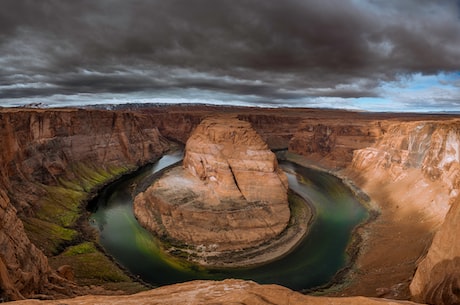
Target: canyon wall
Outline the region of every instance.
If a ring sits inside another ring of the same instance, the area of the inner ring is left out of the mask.
[[[460,303],[460,244],[458,241],[458,233],[460,229],[460,199],[457,199],[452,206],[446,217],[445,221],[435,236],[427,255],[419,264],[413,280],[410,287],[412,293],[416,301],[431,304],[443,304],[447,305]]]
[[[301,121],[299,126],[289,143],[289,151],[305,156],[310,160],[313,160],[328,168],[336,169],[343,168],[349,165],[353,158],[353,152],[358,149],[364,148],[372,145],[383,133],[387,123],[386,121],[369,120],[365,119],[359,120],[352,119],[348,120],[340,120],[334,119],[330,120],[320,119],[309,119]]]
[[[433,130],[431,143],[425,157],[421,162],[422,173],[432,181],[440,181],[444,187],[444,194],[438,192],[438,196],[444,195],[446,206],[442,213],[449,209],[440,229],[436,232],[435,236],[426,256],[419,264],[410,288],[415,300],[432,304],[460,304],[460,244],[458,240],[460,209],[460,199],[459,195],[460,181],[460,121],[454,121],[444,124],[440,124]],[[434,211],[439,209],[433,206]]]
[[[6,300],[15,300],[22,299],[24,294],[26,296],[36,292],[42,292],[48,283],[48,278],[51,274],[51,270],[48,266],[46,257],[29,240],[24,230],[22,223],[17,217],[16,212],[4,190],[0,190],[0,294],[0,298]]]
[[[456,120],[449,121],[422,121],[399,123],[395,123],[389,126],[386,132],[374,145],[355,151],[351,167],[361,178],[364,184],[373,185],[381,192],[386,192],[391,200],[402,203],[399,207],[401,214],[410,213],[410,209],[415,209],[422,213],[426,219],[438,224],[442,222],[452,202],[459,195],[460,179],[460,121]]]
[[[358,267],[365,276],[361,276],[361,285],[396,295],[415,295],[418,301],[439,304],[440,297],[444,294],[452,296],[452,286],[455,281],[455,262],[452,250],[448,250],[454,241],[441,237],[430,247],[433,236],[441,225],[455,237],[455,228],[448,220],[457,217],[450,215],[457,210],[460,181],[460,131],[460,119],[447,120],[400,122],[390,122],[382,136],[371,146],[354,151],[353,161],[346,171],[346,176],[350,178],[374,200],[376,208],[380,214],[376,221],[370,223],[365,237],[367,245],[361,252]],[[409,286],[414,272],[428,250],[428,258],[422,262],[409,292]],[[441,258],[447,258],[446,254],[451,262],[443,268],[439,267]],[[386,251],[385,260],[379,260],[382,251]],[[390,278],[392,283],[383,283]]]
[[[75,110],[22,110],[0,111],[0,213],[0,249],[2,249],[0,256],[0,298],[10,300],[60,289],[52,282],[57,278],[50,268],[44,254],[51,255],[78,237],[79,232],[75,229],[83,202],[89,198],[94,190],[123,173],[156,159],[168,148],[168,143],[159,133],[153,121],[145,116],[129,113]]]

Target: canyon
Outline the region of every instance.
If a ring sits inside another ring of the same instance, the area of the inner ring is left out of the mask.
[[[119,301],[142,303],[155,296],[167,303],[175,303],[174,296],[194,294],[196,303],[217,302],[228,304],[244,297],[244,304],[287,304],[288,299],[315,304],[398,304],[400,299],[433,304],[450,304],[458,302],[458,262],[459,250],[456,246],[460,158],[459,120],[456,116],[442,115],[372,113],[308,109],[263,109],[196,105],[192,106],[157,106],[107,111],[96,109],[0,109],[0,250],[0,298],[9,301],[31,298],[63,298],[88,295],[63,301],[20,301],[16,304],[74,304],[113,303],[113,297],[103,297],[96,294],[119,294],[126,286],[103,285],[101,279],[97,284],[88,280],[91,276],[78,273],[79,259],[89,257],[104,260],[103,250],[94,245],[89,252],[87,245],[91,235],[84,227],[85,206],[98,190],[117,178],[155,160],[178,143],[185,144],[192,132],[204,118],[222,113],[230,114],[250,123],[272,150],[284,150],[286,157],[299,163],[331,172],[350,184],[358,194],[370,198],[369,207],[376,218],[356,229],[356,238],[362,241],[356,250],[354,267],[348,270],[339,288],[324,291],[327,297],[305,296],[282,287],[259,285],[248,281],[194,282],[159,288],[131,296],[116,297]],[[64,275],[60,266],[69,264],[75,271],[75,279]],[[133,282],[128,278],[112,276],[112,282]],[[274,292],[290,297],[275,299]],[[108,269],[113,270],[119,267],[112,263]],[[376,299],[368,297],[383,297],[387,299]]]

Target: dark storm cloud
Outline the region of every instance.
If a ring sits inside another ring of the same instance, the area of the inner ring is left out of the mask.
[[[3,0],[0,16],[0,98],[13,98],[88,93],[151,92],[194,88],[212,92],[242,96],[255,96],[265,101],[294,100],[303,97],[371,97],[379,95],[378,87],[381,81],[390,81],[410,73],[435,74],[441,71],[458,71],[460,59],[460,26],[458,1],[400,0],[355,1],[351,0],[283,0],[171,0],[165,1],[131,0],[79,0]]]

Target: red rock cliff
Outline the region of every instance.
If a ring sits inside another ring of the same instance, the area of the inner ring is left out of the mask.
[[[348,166],[351,162],[353,158],[353,153],[355,150],[367,147],[373,144],[383,133],[383,127],[381,122],[372,120],[353,120],[355,119],[345,120],[307,119],[300,123],[298,129],[289,142],[289,151],[305,156],[309,159],[318,161],[327,167],[336,168],[342,168]]]
[[[460,134],[459,130],[460,120],[429,122],[427,121],[396,123],[390,126],[385,134],[378,141],[375,145],[355,151],[353,160],[352,167],[362,178],[370,183],[384,185],[391,197],[396,201],[401,202],[401,209],[405,207],[414,208],[425,214],[427,218],[439,223],[443,221],[452,201],[458,196],[460,184]]]
[[[352,163],[346,173],[361,188],[371,197],[380,214],[377,220],[369,225],[366,237],[368,245],[373,245],[364,249],[358,263],[363,274],[361,281],[361,287],[371,287],[375,290],[386,291],[395,295],[409,295],[409,284],[419,261],[425,254],[430,245],[434,233],[443,222],[449,209],[458,202],[459,182],[459,156],[460,146],[459,119],[426,121],[422,120],[409,122],[394,121],[385,128],[385,132],[373,145],[355,151]],[[383,251],[387,252],[384,259],[380,258]],[[387,279],[393,278],[392,282],[384,283]],[[425,287],[419,283],[418,287]],[[362,292],[364,288],[358,288]]]
[[[66,195],[77,193],[83,201],[95,187],[99,187],[113,177],[159,157],[167,147],[167,143],[160,135],[154,123],[147,117],[130,113],[80,110],[1,110],[0,115],[0,200],[0,277],[0,298],[13,299],[53,290],[51,283],[54,277],[43,254],[29,239],[31,237],[45,251],[49,251],[46,238],[56,232],[72,232],[71,227],[77,220],[61,217],[61,213],[70,215],[80,208],[81,202],[72,202],[72,198]],[[67,190],[60,198],[49,198],[50,190]],[[27,231],[16,215],[26,223]]]

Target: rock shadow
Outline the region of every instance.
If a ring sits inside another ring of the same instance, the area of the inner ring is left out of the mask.
[[[414,300],[430,304],[441,305],[453,305],[460,304],[460,257],[456,257],[451,260],[444,260],[434,266],[431,271],[429,277],[430,281],[424,286],[423,291],[420,295],[414,296]]]

